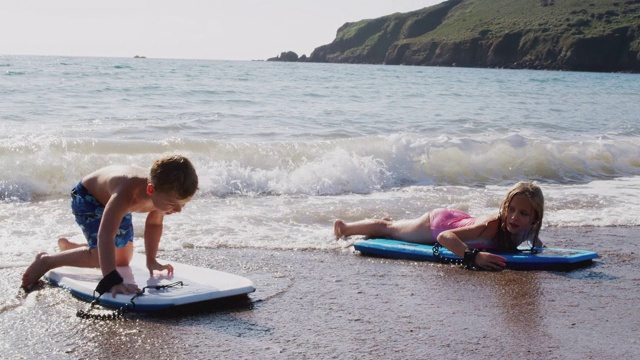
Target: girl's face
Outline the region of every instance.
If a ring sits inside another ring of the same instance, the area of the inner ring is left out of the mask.
[[[513,234],[524,234],[529,231],[536,220],[535,217],[535,212],[532,204],[530,200],[526,195],[519,194],[514,196],[508,206],[505,221],[507,230]]]

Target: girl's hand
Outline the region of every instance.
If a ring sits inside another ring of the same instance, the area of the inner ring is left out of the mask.
[[[483,269],[496,270],[501,270],[505,268],[506,264],[506,260],[504,257],[486,252],[479,252],[476,256],[475,261],[476,265]]]
[[[153,276],[153,272],[154,270],[161,271],[167,270],[168,271],[168,275],[173,275],[174,271],[173,267],[171,264],[167,264],[163,265],[159,263],[155,259],[151,261],[147,259],[147,267],[151,276]]]

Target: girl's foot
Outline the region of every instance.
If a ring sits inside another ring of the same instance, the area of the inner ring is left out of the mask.
[[[343,238],[343,230],[346,225],[342,220],[339,219],[334,222],[334,234],[336,238],[336,240]]]

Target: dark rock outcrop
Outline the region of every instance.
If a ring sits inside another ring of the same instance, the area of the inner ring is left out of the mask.
[[[287,51],[289,52],[282,52],[279,56],[267,59],[267,61],[271,61],[292,62],[303,61],[307,58],[304,54],[302,57],[298,57],[297,53],[296,53],[292,51]]]

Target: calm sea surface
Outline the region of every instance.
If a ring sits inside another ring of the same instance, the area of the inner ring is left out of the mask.
[[[121,163],[148,166],[158,157],[171,153],[184,154],[194,162],[200,177],[200,190],[182,213],[166,218],[161,251],[198,247],[222,247],[331,250],[344,245],[332,240],[332,220],[388,216],[395,218],[415,217],[435,207],[457,207],[476,215],[495,212],[506,190],[517,181],[531,178],[541,185],[546,197],[545,227],[632,226],[640,225],[640,79],[638,75],[540,71],[351,65],[100,58],[0,56],[0,264],[29,263],[37,251],[56,251],[55,239],[64,236],[79,241],[83,239],[70,213],[68,190],[84,175],[102,166]],[[142,249],[143,215],[134,215],[137,248]]]

